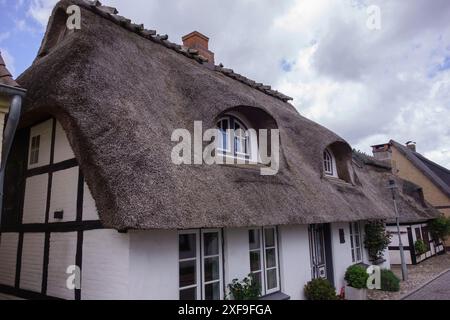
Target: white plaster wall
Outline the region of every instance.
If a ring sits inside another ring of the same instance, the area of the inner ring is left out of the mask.
[[[50,240],[49,262],[48,269],[47,295],[61,298],[69,300],[73,300],[75,296],[74,290],[69,290],[66,285],[66,282],[69,276],[66,272],[68,266],[75,265],[76,250],[77,242],[77,232],[71,232],[69,233],[51,233]]]
[[[331,226],[332,250],[333,261],[334,279],[334,284],[338,294],[343,286],[347,285],[344,279],[346,271],[348,267],[354,264],[352,260],[351,251],[350,233],[349,226],[349,222],[343,223],[332,223]],[[345,239],[345,243],[341,244],[339,234],[339,229],[344,229]]]
[[[87,221],[88,220],[99,220],[99,217],[98,212],[96,208],[95,200],[94,200],[90,191],[89,188],[86,183],[84,183],[84,187],[83,206],[83,220]]]
[[[47,196],[48,178],[48,174],[43,174],[41,175],[34,176],[26,179],[25,195],[24,199],[23,218],[23,224],[38,223],[45,223],[45,216]]]
[[[400,251],[398,250],[390,250],[389,253],[390,263],[395,265],[399,265],[401,264]],[[404,252],[405,260],[407,264],[412,264],[411,255],[409,250],[405,250]]]
[[[399,246],[399,242],[397,228],[396,226],[387,226],[386,229],[392,236],[391,239],[390,246]],[[400,226],[400,229],[401,239],[404,246],[409,246],[409,241],[408,237],[407,228],[406,226]],[[412,237],[415,237],[414,233]]]
[[[85,231],[83,237],[82,277],[81,298],[84,300],[120,300],[128,298],[129,257],[129,234],[120,233],[115,230],[107,229],[102,230]]]
[[[28,153],[30,157],[31,143],[32,137],[37,136],[35,135],[40,135],[39,159],[38,163],[31,165],[30,166],[28,158],[28,168],[30,169],[47,165],[50,163],[51,138],[52,134],[52,127],[53,121],[54,120],[50,119],[42,123],[31,128],[30,131],[29,152]]]
[[[49,218],[49,222],[57,222],[76,221],[77,190],[78,188],[78,183],[79,167],[74,167],[69,169],[64,170],[53,173],[50,205]],[[54,219],[54,212],[64,210],[63,219]]]
[[[43,233],[25,233],[23,241],[22,256],[20,279],[20,288],[36,292],[41,292],[42,280],[45,234]]]
[[[248,228],[232,228],[224,230],[224,280],[225,286],[231,283],[233,279],[237,279],[241,280],[248,276],[250,272],[250,264],[249,243]]]
[[[130,299],[158,300],[161,299],[178,300],[179,298],[178,242],[178,230],[151,230],[147,231],[130,231],[130,288]]]
[[[60,123],[58,122],[57,121],[55,132],[55,144],[54,163],[56,163],[75,158],[75,156],[70,145],[66,135]]]
[[[307,225],[299,225],[297,226],[281,226],[278,228],[280,241],[279,246],[281,281],[281,288],[282,292],[290,296],[292,300],[305,299],[303,289],[305,284],[311,280],[311,270],[309,246],[308,227]]]
[[[15,279],[17,255],[17,251],[19,234],[17,233],[2,233],[0,236],[0,284],[11,286],[15,286]]]

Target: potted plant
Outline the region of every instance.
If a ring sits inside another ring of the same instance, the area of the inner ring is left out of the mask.
[[[382,269],[381,272],[381,290],[384,291],[392,292],[396,292],[400,291],[400,279],[390,270],[386,269]]]
[[[385,225],[383,221],[369,221],[365,226],[365,238],[364,242],[365,246],[368,250],[370,260],[373,264],[378,265],[384,262],[383,254],[385,249],[387,248],[390,242],[391,236],[386,232]]]
[[[326,279],[317,278],[319,279],[314,279],[310,281],[304,286],[304,290],[305,296],[308,300],[337,300],[338,298],[336,294],[336,290],[330,282]]]
[[[347,268],[345,275],[345,279],[347,283],[345,290],[345,296],[346,300],[367,300],[367,281],[369,277],[365,267],[361,265],[357,264],[358,265],[353,265]]]
[[[254,279],[252,274],[250,274],[240,282],[238,279],[233,279],[231,284],[228,284],[228,288],[230,292],[230,295],[233,300],[257,300],[261,293],[260,287]]]
[[[426,246],[424,241],[420,239],[414,243],[414,247],[416,256],[420,257],[421,256],[425,254],[428,250],[428,248]]]

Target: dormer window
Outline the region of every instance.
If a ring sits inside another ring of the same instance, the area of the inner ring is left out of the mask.
[[[218,143],[218,151],[226,156],[231,156],[237,158],[248,159],[250,156],[250,136],[247,127],[239,120],[235,117],[231,116],[224,116],[216,123],[220,133],[220,137]]]
[[[329,149],[325,149],[324,153],[323,154],[323,163],[324,173],[326,176],[337,177],[338,177],[336,166],[336,162],[335,158],[333,154]]]

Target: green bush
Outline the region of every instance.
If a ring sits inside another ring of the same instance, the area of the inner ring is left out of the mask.
[[[305,295],[308,300],[337,300],[336,291],[332,284],[328,280],[324,279],[315,279],[305,284],[304,291]]]
[[[247,275],[249,276],[240,281],[237,279],[233,279],[231,284],[227,285],[234,300],[254,300],[258,299],[261,293],[259,284],[255,281],[252,274]]]
[[[441,239],[445,241],[450,235],[450,217],[441,216],[440,217],[436,219],[431,221],[429,224],[429,230],[435,240]]]
[[[428,250],[428,249],[425,244],[424,241],[419,239],[419,240],[416,241],[414,245],[416,255],[421,255],[427,252]]]
[[[400,279],[390,270],[386,269],[382,269],[381,272],[381,290],[386,291],[392,292],[396,292],[400,291]]]
[[[366,271],[365,267],[361,265],[353,265],[349,267],[348,267],[345,274],[345,279],[350,287],[356,288],[358,289],[367,288],[367,282],[369,275]]]
[[[365,238],[364,242],[365,246],[368,250],[371,261],[377,261],[383,257],[383,252],[388,246],[390,242],[391,236],[386,232],[385,225],[384,221],[370,221],[365,226]]]

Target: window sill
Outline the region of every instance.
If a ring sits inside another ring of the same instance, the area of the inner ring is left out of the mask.
[[[282,300],[290,300],[290,296],[289,296],[285,294],[280,291],[260,297],[259,300],[265,301]]]

